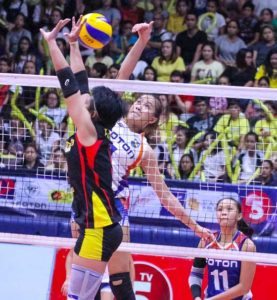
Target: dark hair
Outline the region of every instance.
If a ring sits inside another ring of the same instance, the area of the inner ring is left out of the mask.
[[[30,147],[34,149],[35,149],[36,153],[38,153],[38,148],[35,142],[29,142],[31,143],[27,143],[24,147],[24,151],[28,150],[26,149]]]
[[[197,96],[194,101],[194,106],[202,102],[204,102],[208,107],[209,105],[209,99],[205,98],[207,97]]]
[[[97,62],[93,64],[92,69],[95,69],[96,72],[99,73],[99,78],[103,78],[106,75],[107,71],[107,67],[104,63],[98,62]]]
[[[242,6],[242,10],[246,8],[250,8],[253,12],[255,8],[255,5],[251,2],[253,1],[246,1]]]
[[[248,67],[245,60],[246,58],[246,54],[248,53],[252,53],[253,56],[253,50],[252,50],[248,48],[243,48],[241,49],[237,52],[236,59],[236,64],[237,68],[242,69],[244,69]]]
[[[273,170],[274,169],[274,165],[272,161],[268,159],[265,160],[264,159],[262,163],[268,163],[269,164],[271,169]]]
[[[153,72],[154,76],[154,80],[152,81],[157,81],[157,71],[151,66],[147,66],[144,70],[142,80],[145,80],[145,74],[147,70],[151,70]]]
[[[92,110],[94,106],[93,101],[94,101],[97,112],[100,119],[100,123],[107,129],[111,129],[119,119],[123,116],[125,111],[125,107],[124,103],[118,94],[117,94],[110,89],[106,87],[102,86],[98,86],[93,88],[91,93],[93,96],[91,100],[89,110]]]
[[[229,98],[228,101],[228,108],[230,108],[232,106],[236,105],[240,107],[241,109],[241,106],[239,100],[231,98]]]
[[[183,76],[183,72],[182,72],[178,70],[175,70],[171,72],[170,77],[179,77],[183,79],[184,79]]]
[[[161,50],[163,46],[166,43],[170,43],[172,47],[172,51],[171,55],[169,59],[170,62],[173,63],[177,60],[178,57],[176,47],[176,43],[172,40],[164,40],[166,41],[162,41]],[[167,59],[163,56],[162,51],[161,54],[158,61],[159,61],[160,64]]]
[[[61,147],[60,146],[56,148],[53,150],[53,153],[55,153],[59,151],[62,152],[63,156],[65,156],[65,150]]]
[[[11,66],[12,62],[12,60],[6,56],[4,55],[2,56],[0,56],[0,61],[2,61],[6,63],[7,63],[8,66]]]
[[[270,81],[268,77],[266,76],[261,77],[258,81],[258,85],[262,80],[265,80],[267,82],[268,86],[270,85]]]
[[[271,65],[270,61],[271,57],[273,54],[277,54],[277,48],[274,48],[270,50],[267,55],[264,63],[266,74],[268,74],[269,77],[272,77],[273,75],[273,67]]]
[[[184,174],[185,175],[186,175],[186,178],[185,179],[187,179],[194,168],[195,166],[193,156],[189,153],[185,153],[187,154],[183,154],[179,162],[178,169],[181,179],[184,179]],[[190,160],[192,164],[192,168],[190,173],[188,174],[185,174],[184,171],[182,168],[181,163],[184,157],[188,157]]]
[[[60,97],[56,90],[52,89],[48,90],[42,97],[42,101],[41,105],[46,105],[47,107],[47,103],[49,95],[54,94],[57,96],[57,103],[56,108],[60,106]]]
[[[265,8],[261,10],[260,15],[260,16],[265,12],[267,11],[271,16],[273,19],[274,15],[273,10],[269,8]]]
[[[259,139],[258,135],[254,132],[252,131],[250,131],[245,135],[244,140],[245,140],[250,136],[254,136],[257,144],[259,140]]]
[[[264,101],[265,106],[266,105],[268,105],[275,111],[274,114],[276,112],[277,108],[277,103],[274,101],[266,100],[268,101]]]
[[[109,70],[112,68],[119,70],[120,70],[120,64],[117,64],[115,63],[111,65],[110,66],[108,69]]]
[[[209,130],[211,131],[206,132],[204,136],[203,135],[203,140],[206,140],[207,136],[211,136],[212,139],[215,140],[217,139],[218,133],[212,130]]]
[[[216,4],[217,8],[219,7],[219,1],[217,0],[207,0],[207,4],[210,2],[212,2]]]
[[[261,37],[259,38],[263,39],[263,34],[265,29],[270,29],[274,34],[274,27],[272,25],[268,24],[263,24],[265,25],[262,25],[260,29],[260,33]]]
[[[243,218],[241,218],[237,223],[238,230],[240,231],[244,234],[250,238],[251,238],[254,232],[254,230],[247,224]],[[221,199],[217,202],[216,208],[218,208],[219,204],[224,200],[230,200],[234,202],[235,202],[236,205],[239,213],[242,213],[242,208],[240,202],[231,197],[225,197]]]

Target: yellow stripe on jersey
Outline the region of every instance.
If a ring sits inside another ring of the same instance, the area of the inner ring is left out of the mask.
[[[93,212],[94,228],[100,228],[108,226],[112,224],[114,224],[113,223],[105,206],[99,196],[94,192],[93,191],[92,196]]]
[[[78,255],[82,257],[95,260],[100,261],[102,260],[103,246],[103,241],[104,229],[102,228],[93,228],[91,229],[85,229],[85,237],[83,240],[82,245],[80,251]]]

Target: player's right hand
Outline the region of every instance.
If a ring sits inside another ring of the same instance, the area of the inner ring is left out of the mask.
[[[65,33],[65,35],[68,39],[69,44],[70,43],[73,43],[77,41],[80,33],[81,29],[85,22],[86,21],[84,17],[81,15],[78,20],[76,24],[75,19],[75,18],[73,15],[72,20],[72,28],[70,33]]]
[[[134,25],[132,29],[133,34],[134,33],[138,33],[139,37],[139,39],[143,41],[145,43],[147,43],[149,40],[150,39],[154,21],[149,22],[151,23],[139,23]]]
[[[54,40],[56,40],[57,36],[60,31],[66,24],[70,22],[70,20],[68,17],[67,19],[61,20],[57,23],[57,25],[51,30],[53,31],[48,32],[46,31],[42,28],[40,28],[40,31],[43,37],[48,43]]]

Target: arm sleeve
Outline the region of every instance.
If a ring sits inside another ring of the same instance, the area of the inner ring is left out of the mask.
[[[206,265],[206,259],[202,258],[195,258],[193,264],[189,278],[189,284],[191,291],[193,299],[194,299],[197,297],[201,297],[201,290],[203,277],[204,273],[204,269]]]

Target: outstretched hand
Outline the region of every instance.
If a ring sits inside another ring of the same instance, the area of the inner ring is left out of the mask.
[[[50,32],[46,32],[43,28],[40,28],[40,31],[44,39],[48,42],[55,40],[57,39],[58,34],[63,27],[70,22],[70,19],[68,17],[67,19],[61,20],[60,20],[54,28]]]
[[[72,17],[72,28],[70,33],[65,33],[65,35],[68,39],[69,44],[70,43],[73,43],[77,41],[81,30],[83,25],[84,25],[85,21],[86,21],[84,17],[81,15],[78,20],[76,24],[75,19],[75,17]]]
[[[140,23],[133,26],[132,31],[134,33],[138,33],[139,37],[143,42],[147,43],[149,41],[151,34],[153,26],[153,22],[152,20],[149,24],[147,23]]]

